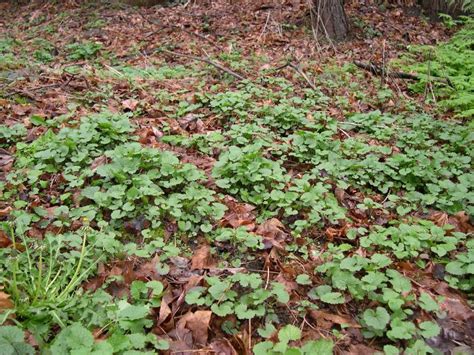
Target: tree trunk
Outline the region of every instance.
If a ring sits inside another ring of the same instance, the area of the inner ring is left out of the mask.
[[[331,40],[340,41],[345,39],[348,34],[348,23],[344,8],[344,0],[313,0],[312,17],[313,27],[317,32],[318,34],[326,37]]]
[[[453,2],[452,4],[448,4],[448,0],[421,0],[420,2],[422,7],[430,18],[433,20],[438,20],[439,18],[438,14],[442,13],[450,15],[456,17],[463,13],[462,8],[462,1],[458,0]]]

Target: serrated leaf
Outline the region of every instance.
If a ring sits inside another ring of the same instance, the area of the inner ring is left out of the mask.
[[[418,299],[420,307],[426,311],[430,312],[434,312],[439,310],[439,306],[435,300],[433,300],[431,296],[424,292],[421,292],[421,293]]]
[[[290,341],[300,340],[302,334],[300,329],[297,327],[293,325],[289,324],[280,329],[278,333],[278,337],[280,341],[287,344]]]
[[[439,335],[441,329],[440,328],[436,323],[428,321],[426,321],[419,324],[420,332],[423,337],[427,339]]]
[[[288,302],[289,302],[290,297],[283,284],[277,282],[273,282],[272,285],[272,292],[276,297],[278,302],[286,304]]]
[[[453,262],[449,262],[446,266],[446,271],[452,275],[461,276],[465,274],[465,272],[463,269],[464,264],[458,261],[451,261]]]
[[[331,355],[333,354],[333,350],[334,344],[332,340],[328,339],[320,339],[316,341],[310,341],[304,344],[301,348],[302,353],[305,354],[310,355],[314,354],[323,355]]]
[[[393,340],[398,339],[403,339],[408,340],[413,338],[414,333],[416,329],[413,323],[408,321],[403,321],[397,318],[393,320],[392,320],[390,324],[391,328],[387,333],[388,337]]]
[[[301,274],[297,276],[296,281],[298,284],[303,285],[311,285],[312,283],[310,276],[306,274]]]
[[[330,304],[341,304],[345,303],[345,299],[343,295],[339,292],[328,292],[319,297],[321,301]]]
[[[363,314],[363,319],[367,326],[373,329],[378,330],[384,330],[390,321],[390,316],[386,309],[382,307],[377,307],[375,311],[372,309],[367,309]]]
[[[399,349],[394,346],[390,345],[385,345],[383,348],[384,354],[387,355],[399,355],[400,353]]]

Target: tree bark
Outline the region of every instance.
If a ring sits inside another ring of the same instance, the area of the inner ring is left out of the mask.
[[[462,1],[458,0],[449,5],[447,0],[421,0],[420,2],[422,7],[430,18],[433,20],[439,20],[439,14],[442,13],[450,15],[456,17],[463,13],[462,8]]]
[[[316,30],[318,34],[326,37],[331,40],[340,41],[347,38],[349,28],[347,18],[344,9],[344,0],[312,0],[313,7],[312,10],[312,14],[313,28]]]

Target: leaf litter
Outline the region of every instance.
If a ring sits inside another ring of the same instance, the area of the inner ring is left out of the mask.
[[[356,354],[390,350],[390,346],[413,353],[424,353],[429,347],[445,352],[472,351],[472,221],[466,204],[422,202],[411,209],[405,195],[423,190],[391,181],[388,188],[374,188],[385,171],[374,171],[364,186],[362,176],[334,173],[330,166],[349,163],[338,155],[313,174],[318,158],[342,150],[361,160],[380,149],[379,163],[402,151],[407,140],[436,139],[430,136],[407,136],[401,145],[389,131],[400,127],[386,116],[410,116],[410,105],[443,121],[433,103],[426,103],[420,95],[414,95],[402,79],[384,83],[349,66],[355,59],[381,63],[399,58],[410,45],[433,44],[447,40],[453,31],[438,23],[429,23],[394,6],[383,11],[374,4],[359,6],[355,0],[346,7],[354,26],[351,40],[334,47],[323,43],[314,45],[305,1],[242,4],[220,1],[163,7],[139,8],[67,1],[61,5],[32,3],[16,11],[15,5],[1,4],[0,73],[7,72],[8,84],[1,89],[0,121],[10,130],[18,123],[26,128],[25,134],[0,135],[1,246],[6,261],[44,249],[53,236],[67,240],[64,250],[73,266],[88,276],[74,284],[76,295],[86,292],[89,304],[71,303],[68,312],[46,322],[51,331],[42,332],[32,326],[39,321],[28,308],[20,308],[11,275],[22,277],[17,269],[1,274],[0,313],[10,312],[3,325],[20,324],[28,333],[25,339],[33,346],[60,346],[60,327],[80,325],[101,336],[81,351],[108,347],[105,353],[140,350],[169,353],[251,353],[259,344],[282,353],[296,346],[301,353],[324,353],[325,343],[336,353]],[[242,162],[242,168],[230,166],[228,180],[237,177],[235,186],[217,185],[212,172],[230,146],[235,148],[229,162]],[[80,121],[104,110],[133,122],[135,128],[122,135],[105,119]],[[307,82],[289,67],[275,70],[289,60],[297,60],[299,68],[310,75],[319,91],[312,102]],[[250,79],[243,84],[208,64],[188,59],[190,55],[208,59]],[[158,159],[143,162],[132,146],[120,146],[134,137]],[[88,230],[91,245],[82,250],[76,237]],[[87,128],[94,126],[105,135],[91,144]],[[460,194],[448,180],[431,188]],[[353,121],[352,113],[363,113],[368,121],[375,110],[375,122]],[[36,259],[40,270],[48,265],[41,250]],[[88,324],[79,315],[86,310],[97,319]],[[105,301],[109,306],[109,315],[93,310]],[[421,174],[403,166],[415,181]],[[449,133],[432,144],[449,143]],[[453,158],[465,147],[449,148]],[[81,259],[92,265],[93,270],[82,269]],[[403,124],[399,131],[416,132]],[[89,186],[95,189],[88,195],[82,191]],[[302,138],[314,131],[321,136]],[[426,199],[445,199],[444,194]],[[465,168],[460,161],[458,175]]]

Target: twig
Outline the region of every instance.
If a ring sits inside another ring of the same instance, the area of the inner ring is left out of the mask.
[[[272,11],[268,12],[267,18],[264,26],[263,29],[258,38],[258,41],[260,41],[262,37],[265,33],[268,25],[271,13],[271,12]]]
[[[386,69],[385,54],[385,40],[383,40],[382,57],[382,76],[381,85],[382,87],[385,83],[386,76],[386,72],[385,67]]]
[[[348,138],[351,138],[351,136],[344,130],[342,128],[338,127],[337,129],[342,133]]]
[[[308,84],[313,90],[317,90],[317,88],[314,84],[303,71],[300,67],[300,66],[289,61],[289,62],[286,63],[274,69],[276,71],[278,71],[284,69],[284,68],[289,67],[296,71],[297,73],[303,77]]]
[[[383,69],[378,65],[374,63],[370,62],[368,64],[355,60],[353,63],[360,68],[368,71],[375,75],[383,75]],[[412,80],[419,80],[423,79],[419,75],[402,72],[394,71],[390,71],[386,70],[385,75],[387,77],[403,79]],[[439,82],[443,83],[449,86],[454,89],[455,89],[453,84],[449,78],[445,78],[435,77],[431,76],[429,72],[428,77],[429,80],[435,80]]]
[[[189,34],[192,35],[196,36],[202,39],[215,47],[219,49],[223,49],[216,42],[209,38],[199,33],[191,31],[186,29],[181,26],[165,24],[163,25],[159,23],[155,23],[154,21],[149,21],[149,23],[162,26],[162,27],[157,30],[152,32],[145,36],[145,40],[146,40],[162,31],[167,27],[171,28],[172,29],[177,29]]]
[[[375,75],[384,75],[384,69],[377,65],[371,62],[368,64],[355,60],[354,63],[356,66],[360,68],[368,71]],[[385,75],[393,78],[397,78],[413,80],[420,80],[419,76],[412,74],[401,72],[386,72]]]
[[[249,337],[248,342],[249,350],[253,349],[252,348],[252,327],[251,320],[252,320],[250,317],[249,322]]]
[[[321,49],[318,38],[317,30],[315,29],[314,22],[314,16],[313,5],[307,0],[308,5],[310,9],[310,13],[311,27],[312,32],[315,42],[318,52],[322,51],[321,50]]]
[[[32,91],[36,91],[40,90],[53,88],[58,87],[64,88],[64,87],[68,86],[71,81],[73,77],[72,75],[65,83],[59,83],[43,85],[38,86],[27,90],[21,89],[16,90],[1,96],[5,98],[15,95],[20,94],[22,94],[28,97],[33,100],[37,101],[36,98],[32,97]]]
[[[194,60],[203,62],[213,66],[218,69],[238,79],[239,80],[245,80],[247,79],[243,76],[227,68],[216,62],[215,62],[208,58],[199,57],[192,55],[185,54],[167,50],[165,49],[159,49],[155,52],[163,52],[168,54],[186,58]]]
[[[314,84],[303,71],[299,66],[292,63],[291,64],[290,62],[288,66],[295,70],[295,71],[303,77],[311,88],[316,91],[317,89],[317,88]]]

